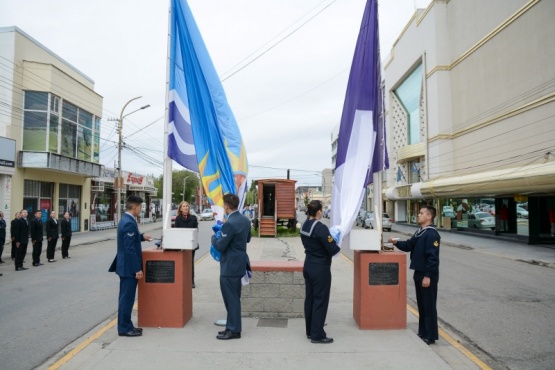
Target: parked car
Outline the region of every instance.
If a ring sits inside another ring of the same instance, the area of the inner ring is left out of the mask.
[[[495,230],[495,219],[490,213],[486,212],[476,212],[476,213],[468,215],[468,227],[471,228],[488,229]]]
[[[356,218],[355,223],[356,226],[364,227],[364,222],[367,217],[367,214],[371,212],[364,210],[360,210]]]
[[[213,209],[207,208],[202,211],[200,216],[200,220],[214,220],[214,214],[212,210]]]
[[[529,214],[527,210],[519,206],[516,207],[517,218],[523,218],[528,219]]]
[[[393,221],[389,216],[387,213],[383,213],[382,216],[382,229],[390,232],[391,230],[392,225]],[[367,230],[369,228],[373,230],[375,222],[374,217],[374,213],[372,212],[368,212],[367,215],[366,219],[364,221],[364,226]]]

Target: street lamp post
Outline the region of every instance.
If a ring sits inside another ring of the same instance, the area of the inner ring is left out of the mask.
[[[123,187],[123,183],[121,175],[121,159],[122,137],[122,129],[123,119],[127,116],[140,110],[146,109],[151,105],[145,105],[134,111],[129,113],[124,116],[123,114],[125,109],[129,103],[142,97],[143,96],[138,96],[128,101],[124,106],[121,111],[120,116],[118,123],[119,140],[118,141],[118,176],[117,207],[117,218],[118,224],[121,217],[121,192]]]
[[[183,192],[182,197],[183,195],[182,201],[186,200],[185,199],[186,183],[187,179],[188,178],[184,177],[183,188]]]

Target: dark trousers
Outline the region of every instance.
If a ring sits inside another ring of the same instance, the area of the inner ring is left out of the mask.
[[[12,260],[16,260],[15,259],[17,255],[17,251],[16,242],[13,240],[12,239],[11,246],[11,256]]]
[[[222,295],[227,313],[226,329],[227,329],[234,333],[241,333],[242,329],[241,314],[241,300],[240,302],[242,284],[241,283],[242,276],[237,277],[231,276],[220,276],[220,286]]]
[[[415,287],[419,316],[419,325],[418,334],[422,339],[438,340],[438,334],[437,311],[436,306],[439,273],[434,273],[430,278],[430,286],[426,288],[422,288],[422,281],[425,276],[424,272],[416,271],[415,270],[413,278],[415,283]]]
[[[35,241],[35,242],[33,245],[33,251],[32,256],[33,260],[33,264],[39,264],[40,262],[40,256],[42,252],[42,246],[43,242],[41,241]]]
[[[305,281],[305,290],[306,290],[304,307],[305,315],[306,335],[311,337],[314,340],[324,339],[327,335],[324,329],[329,303],[331,284],[332,279],[330,266],[314,264],[305,264],[303,270],[303,274]]]
[[[0,262],[2,259],[2,254],[4,249],[5,239],[4,237],[4,239],[0,239]]]
[[[126,333],[133,330],[134,328],[131,318],[133,306],[135,301],[135,297],[138,280],[133,277],[120,277],[120,285],[118,307],[118,333]]]
[[[27,244],[22,244],[20,243],[19,247],[16,248],[15,267],[16,270],[21,267],[23,267],[23,262],[27,252]]]
[[[62,250],[62,257],[68,257],[68,252],[70,244],[71,238],[72,237],[64,237],[62,241],[61,252]]]
[[[53,260],[55,255],[55,251],[57,242],[58,239],[51,238],[48,242],[47,251],[47,259],[49,260]]]

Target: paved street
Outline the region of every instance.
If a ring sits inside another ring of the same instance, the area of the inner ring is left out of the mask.
[[[31,267],[31,255],[29,250],[25,264],[30,270],[15,272],[11,262],[0,266],[0,270],[4,275],[0,279],[0,369],[30,369],[39,365],[51,356],[105,320],[114,317],[117,310],[117,294],[119,283],[116,275],[106,272],[115,255],[115,230],[74,234],[70,251],[71,259],[61,260],[60,249],[56,251],[57,262],[47,264],[44,249],[42,256],[43,267]],[[208,244],[210,222],[200,222],[200,242],[201,248],[196,255],[197,259],[208,252]],[[142,225],[141,230],[149,233],[156,238],[160,237],[162,223]],[[152,243],[144,243],[144,248]],[[104,241],[90,243],[99,239]]]

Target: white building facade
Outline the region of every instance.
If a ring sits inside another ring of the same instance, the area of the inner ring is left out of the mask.
[[[425,9],[418,9],[395,43],[384,66],[390,168],[387,172],[385,194],[387,209],[397,222],[415,223],[420,205],[432,204],[439,210],[436,223],[441,227],[518,239],[534,243],[555,241],[550,232],[550,210],[555,207],[555,62],[555,22],[551,19],[555,11],[555,2],[547,0],[492,0],[476,2],[460,0],[435,0]]]

